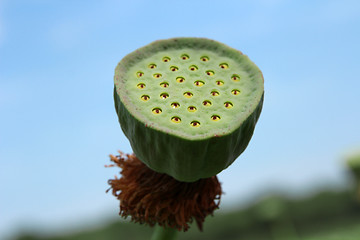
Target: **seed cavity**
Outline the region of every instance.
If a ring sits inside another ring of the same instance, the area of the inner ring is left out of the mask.
[[[165,99],[169,97],[169,94],[167,93],[161,93],[160,96],[160,98]]]
[[[233,104],[230,102],[225,102],[224,104],[225,108],[229,109],[233,107]]]
[[[206,71],[206,74],[209,76],[213,76],[215,74],[214,71],[210,70]]]
[[[219,92],[214,90],[215,91],[211,91],[211,95],[214,96],[219,96]]]
[[[196,121],[193,121],[189,124],[193,127],[199,127],[200,126],[200,122]]]
[[[190,71],[194,71],[198,70],[198,67],[196,65],[192,65],[189,67]]]
[[[211,101],[208,100],[204,100],[203,103],[204,106],[211,106],[212,105]]]
[[[175,123],[180,123],[181,122],[181,118],[177,116],[175,116],[171,118],[171,121]]]
[[[171,104],[172,108],[179,108],[180,106],[181,105],[177,102],[174,102]]]
[[[148,68],[149,67],[151,69],[155,69],[157,67],[156,64],[149,64]]]
[[[166,57],[163,57],[162,61],[165,62],[169,62],[171,59],[169,57],[165,56]]]
[[[236,81],[240,81],[240,76],[236,74],[233,74],[231,78],[232,80],[238,82]]]
[[[205,83],[202,81],[198,80],[194,82],[195,86],[198,86],[199,87],[204,85]]]
[[[216,85],[220,86],[224,85],[224,82],[220,80],[217,80],[216,83]]]
[[[205,62],[209,61],[209,57],[205,56],[203,56],[199,59],[201,59],[201,61]]]
[[[159,114],[162,113],[162,110],[159,108],[155,108],[151,111],[155,114]]]
[[[185,92],[183,95],[188,98],[190,98],[194,95],[190,92]]]
[[[178,71],[178,67],[174,66],[172,66],[171,65],[170,70],[174,72],[174,71]]]
[[[181,59],[184,60],[188,60],[189,58],[190,57],[186,54],[182,54],[184,55],[181,55]]]
[[[218,66],[223,69],[228,69],[229,67],[227,63],[222,63]]]
[[[190,106],[187,108],[189,112],[194,112],[198,109],[194,106]]]
[[[148,101],[150,98],[150,96],[146,95],[142,95],[141,98],[143,101]]]
[[[176,80],[178,83],[183,83],[185,80],[185,78],[181,77],[177,77]]]
[[[140,89],[144,89],[146,85],[144,83],[140,83],[136,86]]]
[[[162,74],[158,73],[157,73],[152,76],[155,78],[161,78],[162,76]]]
[[[215,121],[219,121],[220,120],[220,116],[216,115],[212,115],[211,118],[211,120]]]
[[[169,83],[167,82],[164,82],[160,83],[160,86],[164,88],[165,88],[169,87]]]
[[[145,74],[144,73],[140,71],[136,73],[137,77],[141,77]]]
[[[234,95],[239,95],[240,94],[240,90],[236,89],[234,89],[230,92]]]

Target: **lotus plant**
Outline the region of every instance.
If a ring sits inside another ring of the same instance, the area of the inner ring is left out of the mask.
[[[216,175],[233,163],[236,158],[245,150],[251,138],[262,109],[264,94],[264,80],[261,72],[253,62],[239,51],[213,40],[201,38],[175,38],[171,39],[156,41],[131,53],[123,58],[116,67],[114,81],[114,95],[115,107],[122,130],[130,142],[134,154],[120,154],[116,156],[110,155],[111,161],[121,169],[121,177],[109,180],[112,192],[120,201],[120,215],[124,217],[131,216],[132,221],[157,227],[153,236],[154,240],[174,238],[177,231],[186,231],[194,220],[201,231],[206,216],[212,214],[219,206],[222,190]]]

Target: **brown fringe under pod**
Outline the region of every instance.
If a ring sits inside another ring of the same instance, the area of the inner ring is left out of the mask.
[[[124,154],[119,151],[120,155],[116,156],[110,155],[110,159],[114,164],[108,166],[117,166],[121,168],[121,177],[108,180],[110,187],[108,191],[112,189],[112,193],[120,202],[120,210],[119,215],[126,218],[130,215],[132,221],[153,226],[157,224],[161,226],[174,228],[180,231],[187,231],[191,222],[195,220],[201,232],[206,215],[212,215],[214,210],[218,209],[222,192],[220,184],[216,176],[199,180],[195,182],[180,182],[168,175],[155,172],[142,163],[134,154]]]

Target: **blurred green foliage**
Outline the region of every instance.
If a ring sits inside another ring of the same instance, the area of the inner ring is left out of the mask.
[[[216,240],[220,239],[233,240],[336,240],[360,240],[360,206],[351,191],[323,191],[311,197],[300,199],[291,199],[281,195],[274,195],[261,198],[246,208],[236,210],[229,212],[215,212],[215,217],[208,217],[205,223],[204,232],[199,232],[194,224],[188,232],[179,234],[178,239],[181,240]],[[53,237],[40,237],[35,234],[19,236],[16,240],[111,240],[126,239],[137,240],[150,239],[152,231],[150,227],[122,221],[118,221],[111,224],[100,229],[92,230],[88,230],[78,233]]]
[[[360,154],[354,154],[350,156],[349,156],[347,160],[347,164],[351,167],[358,168],[360,168]]]
[[[348,166],[348,167],[352,173],[355,178],[359,181],[360,177],[360,153],[358,154],[354,154],[348,157],[346,162]]]

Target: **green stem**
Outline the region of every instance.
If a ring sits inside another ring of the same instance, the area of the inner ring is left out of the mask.
[[[177,235],[178,230],[171,228],[167,228],[160,226],[157,225],[155,228],[154,232],[152,236],[151,240],[175,240]]]

